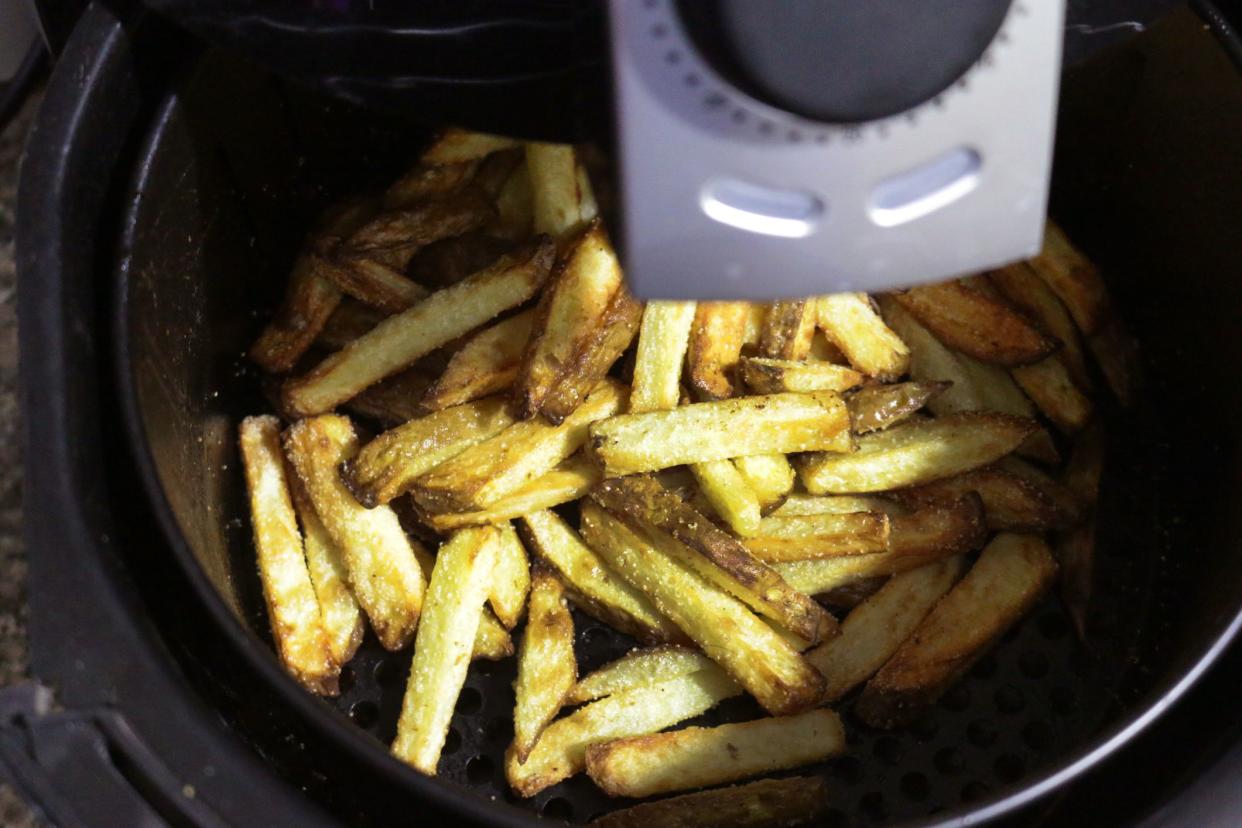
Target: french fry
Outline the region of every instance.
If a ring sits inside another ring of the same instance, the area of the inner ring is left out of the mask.
[[[506,523],[498,525],[497,545],[488,601],[496,616],[506,628],[512,629],[520,620],[526,605],[527,596],[531,585],[531,574],[526,550],[512,525]]]
[[[433,411],[444,409],[511,388],[518,375],[522,356],[531,333],[534,320],[534,311],[526,311],[496,323],[474,335],[451,357],[445,370],[428,388],[422,399],[422,406]]]
[[[897,491],[892,494],[907,505],[918,507],[952,502],[969,492],[976,492],[982,500],[987,528],[994,531],[1044,531],[1065,528],[1073,521],[1074,513],[1065,509],[1063,504],[1045,488],[1029,477],[1010,470],[1000,465],[993,465],[927,484]]]
[[[552,511],[542,511],[523,516],[521,522],[523,533],[533,551],[554,567],[568,585],[579,595],[584,609],[590,614],[641,640],[652,642],[680,640],[685,639],[679,628],[659,612],[642,592],[617,575],[599,554],[584,543],[577,533]]]
[[[244,419],[239,430],[239,441],[250,501],[252,526],[260,576],[272,633],[280,660],[289,674],[310,691],[322,695],[337,695],[340,663],[333,655],[331,644],[304,556],[303,545],[285,477],[285,467],[279,439],[279,421],[274,416],[255,416]]]
[[[786,392],[808,393],[815,391],[846,391],[862,383],[863,375],[853,369],[827,362],[799,361],[758,357],[742,357],[741,370],[746,383],[752,390],[763,394]]]
[[[972,665],[974,661],[1039,599],[1056,574],[1057,566],[1046,544],[1038,536],[1001,533],[989,543],[968,573],[944,596],[866,686],[854,709],[857,715],[871,726],[889,728],[914,720]]]
[[[337,474],[341,463],[351,459],[357,450],[357,439],[349,419],[333,414],[297,421],[285,431],[284,446],[290,461],[305,486],[317,514],[343,555],[354,593],[384,647],[394,651],[402,648],[413,638],[423,601],[425,582],[407,538],[395,514],[386,506],[367,509],[357,502]]]
[[[502,186],[495,199],[499,217],[491,230],[502,238],[519,240],[527,238],[534,233],[534,201],[532,181],[527,164],[524,162],[516,167]]]
[[[643,307],[622,284],[612,296],[597,325],[579,344],[577,350],[541,404],[541,412],[552,422],[559,423],[572,413],[592,389],[603,380],[612,366],[629,346],[637,333],[643,313]]]
[[[765,518],[760,521],[753,537],[745,538],[744,544],[755,557],[766,562],[786,561],[881,552],[888,550],[890,529],[889,518],[886,514],[863,511],[854,513]]]
[[[295,473],[290,473],[287,480],[295,511],[302,529],[306,564],[315,592],[323,625],[328,637],[328,644],[336,664],[344,665],[351,659],[362,641],[365,631],[365,621],[357,601],[350,589],[348,571],[339,549],[318,517],[302,482]]]
[[[598,467],[580,452],[563,462],[555,468],[483,510],[472,512],[449,513],[425,515],[425,521],[437,532],[444,532],[470,525],[499,523],[564,504],[582,497],[603,478]]]
[[[1043,496],[1055,504],[1059,512],[1072,522],[1080,521],[1092,508],[1080,500],[1073,489],[1064,481],[1055,479],[1049,474],[1017,457],[1010,456],[1002,459],[996,465],[1004,471],[1021,479],[1024,483],[1041,492]],[[1074,466],[1074,460],[1072,456],[1064,472],[1069,472]]]
[[[1019,262],[989,273],[988,278],[1007,300],[1062,343],[1056,355],[1064,364],[1079,388],[1089,391],[1091,384],[1079,333],[1067,309],[1041,278],[1036,273],[1028,262]]]
[[[742,343],[744,348],[757,349],[761,343],[764,323],[770,306],[760,303],[750,302],[746,303],[747,311]]]
[[[848,414],[844,402],[833,392],[816,392],[809,394],[776,394],[692,404],[669,410],[616,416],[593,424],[590,430],[590,450],[609,476],[639,473],[685,464],[750,455],[815,451],[848,451],[852,445],[848,427]]]
[[[1107,318],[1097,331],[1088,337],[1088,345],[1097,364],[1114,394],[1125,408],[1133,404],[1139,391],[1141,380],[1138,347],[1119,317],[1114,315]]]
[[[1027,395],[1047,418],[1063,432],[1073,433],[1085,426],[1092,416],[1093,408],[1091,401],[1075,384],[1063,362],[1052,356],[1028,365],[1012,368],[1012,375]]]
[[[741,694],[741,688],[722,671],[716,668],[615,694],[591,703],[547,726],[523,763],[512,745],[506,753],[505,768],[508,784],[519,796],[529,797],[585,769],[586,750],[592,745],[625,737],[653,733],[705,712],[723,700]]]
[[[485,604],[480,610],[478,627],[472,647],[471,660],[483,660],[498,661],[513,655],[515,651],[513,643],[508,631]],[[413,552],[426,581],[429,582],[434,569],[436,559],[423,545],[412,541]]]
[[[366,333],[386,318],[388,314],[366,305],[351,298],[345,298],[339,303],[315,338],[315,344],[328,350],[337,350]]]
[[[438,240],[420,248],[409,262],[406,271],[414,281],[433,290],[453,285],[476,272],[491,266],[503,255],[510,253],[516,248],[512,240],[489,235],[481,230]]]
[[[595,220],[576,238],[549,280],[536,309],[533,326],[534,332],[527,345],[514,389],[514,400],[520,416],[528,418],[538,413],[545,397],[559,378],[564,366],[570,362],[579,345],[598,325],[611,299],[622,284],[621,268],[602,224]]]
[[[342,469],[343,480],[358,501],[368,508],[387,502],[408,490],[418,477],[477,444],[498,434],[513,423],[503,398],[494,396],[432,413],[385,432],[369,442]]]
[[[825,760],[845,750],[845,734],[839,718],[833,711],[818,709],[791,716],[768,718],[711,727],[690,727],[671,732],[625,738],[589,747],[586,753],[586,769],[589,776],[608,796],[644,797],[720,784]]]
[[[479,163],[477,171],[470,184],[479,188],[495,201],[515,171],[525,166],[525,149],[519,145],[489,155]]]
[[[325,271],[339,290],[361,302],[389,314],[402,312],[428,296],[428,290],[407,277],[400,271],[364,253],[335,256],[331,267]]]
[[[483,606],[491,579],[498,534],[494,527],[474,527],[458,531],[441,548],[436,558],[416,639],[414,656],[391,753],[424,774],[435,775],[453,711],[466,676]]]
[[[676,645],[666,645],[645,649],[636,649],[579,680],[565,698],[565,705],[577,705],[639,687],[646,686],[714,667],[714,662],[698,650]]]
[[[580,176],[573,147],[567,144],[526,143],[526,165],[531,183],[534,231],[558,238],[570,235],[595,217],[594,200],[585,177]]]
[[[891,578],[884,576],[876,576],[852,582],[841,586],[816,596],[817,601],[832,611],[850,611],[877,592]]]
[[[516,699],[514,713],[515,736],[512,749],[519,764],[524,763],[540,734],[560,710],[577,677],[577,666],[574,653],[574,630],[572,618],[566,603],[564,586],[545,565],[537,565],[532,579],[529,618],[519,651],[517,678],[514,685]]]
[[[786,360],[803,360],[808,356],[816,328],[818,313],[818,305],[816,299],[799,299],[773,302],[770,306],[764,318],[759,348],[761,355],[770,358]]]
[[[750,304],[742,302],[702,302],[697,305],[690,335],[687,353],[687,376],[689,383],[702,400],[724,399],[735,395],[738,379],[736,373],[744,340],[747,320]]]
[[[1088,338],[1098,331],[1111,311],[1107,290],[1096,266],[1075,248],[1058,224],[1050,220],[1045,224],[1043,251],[1028,262],[1029,266],[1048,286],[1068,310],[1078,328]]]
[[[604,480],[590,494],[590,498],[640,532],[665,533],[685,545],[687,554],[682,557],[699,575],[732,594],[755,611],[773,620],[803,640],[813,643],[819,640],[822,626],[831,619],[820,607],[804,595],[792,589],[769,567],[762,562],[741,542],[719,529],[675,494],[664,489],[653,477],[637,476]]]
[[[681,394],[680,379],[696,311],[696,303],[658,301],[647,303],[640,326],[629,410],[634,413],[671,409],[677,407]]]
[[[829,808],[830,799],[826,780],[821,777],[796,777],[780,779],[764,779],[742,785],[713,789],[641,804],[607,814],[589,823],[596,828],[726,828],[765,828],[812,823]]]
[[[954,281],[934,285],[922,286],[894,295],[894,299],[913,315],[941,341],[951,348],[983,362],[1010,367],[1034,362],[1054,352],[1059,345],[1002,302]]]
[[[939,382],[927,383],[907,382],[887,385],[875,385],[862,388],[844,397],[850,417],[852,431],[856,434],[863,434],[883,429],[907,419],[926,405],[947,388],[947,383]]]
[[[477,273],[455,285],[435,293],[408,310],[389,318],[368,333],[326,359],[306,376],[285,385],[284,402],[290,412],[303,416],[324,411],[354,396],[366,387],[407,367],[424,355],[486,322],[501,312],[526,300],[538,289],[546,277],[553,253],[551,242],[545,240],[502,258],[493,266]]]
[[[885,496],[869,495],[821,495],[792,494],[786,498],[778,508],[770,513],[769,517],[780,518],[808,515],[835,514],[845,514],[857,512],[877,512],[891,516],[897,516],[908,512],[899,503]]]
[[[884,380],[892,380],[906,373],[909,363],[909,349],[899,334],[888,327],[865,294],[844,293],[820,297],[817,301],[817,323],[831,342],[841,350],[852,366],[866,374]]]
[[[876,492],[924,483],[961,473],[994,462],[1017,448],[1039,426],[1031,420],[988,412],[965,412],[935,419],[909,422],[859,438],[857,451],[847,454],[820,453],[807,458],[801,469],[801,480],[812,494]]]
[[[693,464],[690,468],[700,487],[715,513],[721,517],[736,534],[743,536],[753,535],[757,531],[761,517],[760,503],[757,496],[730,460],[714,460]]]
[[[454,164],[479,160],[495,152],[520,146],[519,142],[515,139],[457,128],[448,128],[441,132],[421,156],[420,162],[425,165],[435,165]]]
[[[374,421],[383,427],[388,428],[399,426],[412,419],[428,414],[419,401],[432,380],[422,369],[416,367],[402,371],[367,388],[344,403],[344,407],[351,413]]]
[[[797,712],[808,708],[822,692],[822,678],[783,637],[749,611],[740,601],[708,582],[685,565],[683,559],[691,553],[688,549],[676,559],[667,554],[672,542],[666,542],[658,549],[653,543],[659,542],[646,534],[638,535],[624,523],[589,501],[582,506],[582,529],[585,540],[624,578],[651,598],[657,607],[755,697],[766,710],[775,715]]]
[[[941,597],[949,590],[965,569],[964,558],[956,556],[895,575],[880,589],[853,609],[842,624],[840,635],[807,652],[804,657],[825,676],[827,684],[823,702],[835,702],[878,671],[909,636]]]
[[[409,207],[423,200],[446,197],[458,190],[472,179],[479,167],[478,158],[452,163],[430,164],[420,162],[387,188],[383,194],[382,205],[385,210],[395,210]]]
[[[493,437],[475,445],[450,460],[441,464],[417,480],[412,495],[421,508],[430,513],[483,509],[496,503],[552,469],[579,449],[587,439],[589,424],[616,412],[624,403],[626,390],[616,382],[607,380],[595,389],[577,409],[559,425],[554,425],[539,417],[514,423]]]
[[[760,454],[737,457],[732,461],[757,499],[762,510],[766,511],[774,508],[782,502],[793,488],[796,480],[796,472],[792,465],[783,454]]]
[[[446,198],[426,201],[404,209],[382,212],[360,227],[338,245],[335,252],[338,257],[367,257],[400,270],[404,268],[419,249],[437,240],[478,229],[494,219],[497,210],[480,191],[466,188]],[[360,300],[367,301],[366,296],[358,296]]]

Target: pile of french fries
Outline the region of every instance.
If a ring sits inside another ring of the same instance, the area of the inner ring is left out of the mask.
[[[823,780],[807,776],[716,787],[825,760],[846,748],[836,704],[848,703],[865,724],[886,729],[913,721],[1057,581],[1080,628],[1090,587],[1093,510],[1103,461],[1102,434],[1093,420],[1096,369],[1123,402],[1135,395],[1134,353],[1093,267],[1051,223],[1043,255],[999,271],[878,297],[844,294],[771,303],[639,302],[630,294],[576,149],[453,130],[439,136],[411,171],[380,196],[351,200],[326,215],[296,262],[284,303],[249,355],[279,381],[273,413],[248,417],[239,428],[260,572],[278,654],[291,675],[312,692],[330,695],[368,626],[387,650],[414,649],[393,754],[423,773],[435,774],[455,704],[473,659],[518,658],[513,738],[504,767],[511,789],[526,798],[584,770],[607,795],[633,798],[709,789],[611,814],[600,824],[767,825],[811,817],[827,804]],[[572,606],[642,645],[588,676],[577,675]],[[740,693],[752,695],[769,717],[714,727],[671,728]]]

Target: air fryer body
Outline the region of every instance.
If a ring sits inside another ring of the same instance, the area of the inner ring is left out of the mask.
[[[50,715],[37,697],[9,702],[4,756],[24,787],[62,824],[100,824],[101,812],[188,824],[390,824],[411,817],[525,825],[533,816],[508,802],[496,768],[471,761],[504,745],[505,700],[480,691],[506,683],[502,672],[476,678],[481,707],[455,717],[461,741],[441,780],[425,779],[386,756],[394,666],[366,649],[339,704],[313,699],[282,674],[269,646],[232,440],[237,418],[265,407],[258,382],[240,356],[277,301],[301,234],[319,207],[353,190],[381,185],[411,159],[423,127],[411,119],[359,110],[285,83],[225,50],[207,48],[141,13],[122,22],[97,6],[78,25],[51,85],[23,172],[19,251],[34,674],[65,707]],[[1242,256],[1235,229],[1242,200],[1242,77],[1200,20],[1186,10],[1145,36],[1076,69],[1064,81],[1051,211],[1100,265],[1146,356],[1147,386],[1134,412],[1108,412],[1114,435],[1099,532],[1102,562],[1088,650],[1077,647],[1050,601],[932,713],[932,724],[894,739],[863,733],[851,759],[828,767],[841,819],[863,825],[884,819],[963,820],[1004,814],[1016,824],[1117,824],[1209,804],[1229,814],[1228,787],[1196,788],[1230,775],[1240,715],[1232,696],[1242,659],[1233,651],[1179,703],[1233,637],[1242,604],[1239,449],[1242,396],[1234,379],[1242,350],[1238,326]],[[566,816],[579,787],[537,801],[552,816]],[[1129,737],[1171,705],[1173,710],[1136,740]]]

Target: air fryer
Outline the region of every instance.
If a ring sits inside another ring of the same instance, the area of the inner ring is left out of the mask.
[[[390,181],[408,161],[427,127],[406,113],[364,109],[278,78],[233,53],[206,45],[148,14],[93,5],[65,47],[30,141],[21,187],[19,251],[33,672],[37,684],[6,694],[0,754],[11,778],[59,824],[388,824],[418,820],[534,825],[535,814],[579,824],[616,806],[578,777],[525,801],[506,791],[500,757],[511,736],[513,663],[475,664],[462,693],[438,778],[424,777],[387,756],[409,658],[367,641],[349,669],[338,700],[313,699],[282,673],[270,647],[233,438],[239,417],[265,409],[258,378],[241,356],[275,306],[302,234],[318,210],[338,197]],[[846,715],[850,746],[843,756],[808,772],[827,775],[834,802],[829,825],[956,824],[999,818],[1020,826],[1228,819],[1242,757],[1233,688],[1240,660],[1230,643],[1242,618],[1237,470],[1242,396],[1232,378],[1242,354],[1237,218],[1242,209],[1242,79],[1234,62],[1239,44],[1217,9],[1184,10],[1067,72],[1063,82],[1051,211],[1101,268],[1143,352],[1146,383],[1137,407],[1103,411],[1112,437],[1100,509],[1095,589],[1084,646],[1054,596],[1043,602],[916,726],[905,731],[873,732]],[[579,614],[576,647],[583,672],[626,649],[629,643]],[[747,714],[747,701],[705,715],[707,724]]]

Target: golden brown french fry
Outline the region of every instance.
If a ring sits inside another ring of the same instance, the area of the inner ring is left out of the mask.
[[[590,430],[590,450],[609,476],[639,473],[685,464],[750,455],[814,451],[848,451],[852,444],[848,428],[848,413],[842,399],[831,391],[806,394],[776,394],[692,404],[669,410],[615,416],[593,424]]]
[[[761,343],[764,323],[770,306],[760,303],[748,302],[745,326],[743,334],[743,347],[757,349]]]
[[[471,660],[485,660],[498,661],[513,655],[515,651],[513,643],[508,631],[486,605],[481,608],[478,627],[473,644],[471,655]],[[434,569],[436,558],[423,546],[416,542],[411,542],[413,551],[425,581],[429,582]]]
[[[972,665],[974,661],[1039,599],[1056,574],[1056,564],[1046,544],[1037,536],[1002,533],[989,543],[968,573],[942,598],[901,647],[867,685],[854,709],[858,716],[871,726],[889,728],[914,720]]]
[[[318,517],[299,477],[290,469],[287,479],[292,500],[302,530],[306,563],[319,605],[319,610],[332,655],[337,664],[344,665],[351,659],[362,641],[365,631],[365,621],[357,601],[350,589],[348,571],[341,552]]]
[[[1053,356],[1031,364],[1011,369],[1013,377],[1044,415],[1063,432],[1072,433],[1082,428],[1091,419],[1093,408],[1090,399],[1080,391],[1063,363]]]
[[[763,357],[787,360],[802,360],[808,356],[818,320],[818,306],[816,298],[778,301],[771,304],[764,318],[759,350]]]
[[[786,498],[778,508],[770,513],[770,517],[781,518],[808,515],[833,514],[844,514],[858,512],[876,512],[893,516],[904,514],[908,511],[897,502],[885,496],[867,495],[821,495],[792,494]]]
[[[525,609],[528,592],[531,586],[531,574],[526,550],[512,525],[505,523],[498,525],[497,547],[488,600],[496,616],[506,628],[512,629],[518,623]]]
[[[998,461],[997,466],[1007,473],[1020,478],[1027,484],[1038,490],[1055,504],[1059,511],[1073,522],[1079,520],[1090,511],[1090,507],[1079,500],[1072,489],[1065,482],[1055,479],[1049,474],[1017,457],[1010,456]],[[1073,456],[1063,474],[1075,465]]]
[[[812,706],[822,691],[822,677],[806,663],[796,649],[734,597],[703,579],[686,565],[683,560],[694,553],[687,549],[670,557],[674,541],[634,533],[630,527],[588,500],[582,507],[582,530],[585,539],[620,575],[651,598],[657,608],[669,618],[707,654],[749,691],[767,711],[775,715],[798,712]]]
[[[629,346],[638,331],[644,307],[621,285],[610,300],[596,327],[581,340],[576,351],[543,401],[541,411],[551,422],[558,423],[571,414],[588,394],[604,377]]]
[[[496,264],[434,294],[408,310],[389,318],[368,333],[326,359],[306,376],[286,384],[284,391],[285,406],[294,414],[305,415],[322,412],[354,396],[366,387],[407,367],[426,354],[485,323],[503,311],[528,299],[543,283],[551,263],[554,247],[546,239],[500,259]]]
[[[752,537],[745,539],[745,545],[757,558],[766,562],[786,561],[885,552],[888,548],[890,528],[888,515],[865,511],[853,513],[763,518]]]
[[[732,461],[758,499],[761,510],[767,511],[779,505],[793,488],[796,480],[796,472],[792,465],[783,454],[760,454],[737,457]]]
[[[658,301],[647,303],[640,326],[629,410],[633,413],[670,409],[677,407],[681,394],[680,379],[696,310],[696,303]]]
[[[954,281],[919,287],[894,295],[894,299],[913,315],[941,341],[951,348],[984,362],[1009,367],[1031,363],[1051,354],[1057,349],[1058,344],[1004,303]]]
[[[995,531],[1044,531],[1065,528],[1073,521],[1074,513],[1066,510],[1048,490],[1029,477],[1014,472],[1000,465],[993,465],[927,484],[897,491],[892,495],[910,506],[927,506],[954,501],[969,492],[976,492],[982,500],[987,527]]]
[[[830,616],[806,596],[789,587],[775,572],[756,557],[743,543],[719,529],[705,517],[649,476],[604,479],[590,494],[590,498],[641,533],[665,533],[687,547],[686,561],[698,574],[730,593],[757,612],[777,622],[786,629],[807,642],[818,642],[822,625],[831,624]]]
[[[741,694],[741,688],[722,671],[716,668],[615,694],[591,703],[547,726],[524,762],[520,761],[516,750],[511,746],[505,757],[506,777],[510,786],[519,796],[529,797],[583,770],[587,749],[592,745],[625,737],[653,733],[705,712],[723,700]]]
[[[863,434],[883,429],[907,419],[926,405],[947,388],[947,383],[939,382],[929,383],[907,382],[894,384],[867,386],[845,396],[845,400],[850,416],[852,431],[856,434]]]
[[[713,511],[724,520],[732,531],[741,536],[753,535],[758,528],[761,517],[761,507],[757,496],[730,460],[713,460],[691,465],[691,470]]]
[[[573,147],[567,144],[526,143],[526,165],[531,183],[534,231],[538,233],[545,233],[557,238],[569,235],[594,218],[594,199],[589,190],[589,182],[580,175]]]
[[[418,250],[407,266],[407,272],[414,281],[431,289],[439,289],[456,283],[478,271],[494,264],[499,257],[514,250],[515,245],[512,240],[495,237],[480,230],[438,240]]]
[[[388,314],[397,313],[407,309],[428,296],[428,290],[405,276],[402,272],[364,253],[336,255],[325,272],[339,290],[361,302]]]
[[[496,323],[472,336],[461,349],[454,353],[443,373],[432,383],[423,396],[422,405],[429,410],[435,411],[468,402],[509,388],[518,376],[521,360],[533,328],[534,311],[525,311]]]
[[[479,167],[478,158],[454,163],[428,164],[420,162],[385,190],[382,201],[384,210],[402,209],[413,205],[422,200],[445,197],[455,192],[472,179]]]
[[[460,163],[482,159],[495,152],[520,146],[519,142],[515,139],[457,128],[449,128],[442,131],[422,154],[419,162],[425,165],[439,165]]]
[[[483,606],[491,579],[498,534],[494,527],[473,527],[456,532],[439,550],[427,591],[425,607],[418,629],[413,660],[391,753],[424,774],[435,775],[451,718],[467,672]]]
[[[589,424],[609,416],[625,404],[625,388],[614,381],[607,380],[598,386],[578,408],[559,425],[553,425],[541,417],[516,422],[493,437],[475,445],[419,478],[413,489],[413,496],[422,509],[430,513],[483,509],[496,503],[552,469],[579,449],[587,439]]]
[[[702,302],[697,305],[691,330],[687,354],[687,371],[689,383],[702,400],[724,399],[735,395],[737,379],[736,372],[744,339],[750,304],[742,302]]]
[[[296,422],[285,431],[284,446],[290,461],[306,488],[316,513],[343,554],[354,594],[384,647],[390,650],[400,650],[413,638],[423,600],[425,583],[409,542],[395,514],[386,506],[367,509],[357,502],[340,479],[338,468],[357,452],[357,439],[352,425],[346,417],[323,415]]]
[[[564,580],[579,596],[584,610],[608,624],[641,640],[655,642],[685,639],[678,627],[660,613],[642,592],[617,575],[598,553],[586,545],[575,531],[552,511],[540,511],[522,517],[522,531],[532,550],[555,568]]]
[[[446,513],[425,515],[424,520],[435,530],[441,533],[465,526],[483,524],[496,524],[573,501],[583,496],[602,479],[601,470],[580,451],[550,471],[485,509],[474,512]]]
[[[630,737],[591,746],[586,752],[586,770],[592,780],[609,796],[643,797],[709,786],[822,761],[845,750],[845,734],[839,718],[833,711],[818,709],[791,716],[768,718],[711,727],[689,727],[677,731]]]
[[[546,565],[536,565],[531,584],[529,617],[519,651],[517,678],[514,685],[516,699],[513,717],[515,734],[512,749],[519,764],[524,763],[539,736],[560,710],[577,677],[577,666],[574,653],[574,626],[566,601],[564,586]]]
[[[714,662],[698,650],[679,645],[666,645],[644,649],[635,649],[618,659],[600,668],[577,682],[565,699],[565,705],[577,705],[639,687],[646,686],[714,667]]]
[[[333,655],[331,644],[304,556],[303,545],[285,477],[285,466],[280,444],[278,419],[273,416],[254,416],[243,419],[239,429],[239,441],[250,502],[251,518],[259,571],[273,637],[281,661],[288,673],[311,692],[323,695],[337,695],[341,664]]]
[[[742,357],[741,370],[746,383],[751,389],[759,393],[831,391],[846,391],[862,383],[863,375],[853,369],[827,362],[813,361],[799,361],[758,357]]]
[[[344,298],[337,306],[315,338],[315,344],[328,350],[338,350],[350,342],[366,333],[386,318],[388,314],[366,305],[351,298]]]
[[[466,188],[448,197],[422,202],[407,208],[379,213],[338,244],[335,252],[338,257],[368,257],[401,271],[419,249],[437,240],[479,229],[495,219],[496,209],[478,189]],[[364,295],[359,300],[367,301]]]
[[[432,380],[421,368],[416,367],[398,373],[367,388],[346,402],[343,407],[351,413],[374,421],[384,428],[392,428],[428,413],[419,401]]]
[[[497,395],[432,413],[385,432],[369,442],[342,469],[343,480],[358,501],[369,508],[387,502],[408,490],[420,476],[471,447],[500,433],[514,422],[506,408],[506,401]]]
[[[892,380],[907,372],[909,361],[909,349],[899,334],[888,327],[866,294],[844,293],[820,297],[817,301],[817,323],[831,342],[841,350],[852,366],[866,374],[884,380]]]
[[[855,687],[867,680],[883,666],[909,636],[941,597],[949,590],[966,568],[965,561],[960,555],[895,575],[880,589],[853,609],[842,624],[839,636],[807,652],[804,657],[826,677],[825,703],[835,702]]]
[[[994,462],[1017,448],[1039,426],[1031,420],[990,412],[964,412],[935,419],[910,422],[859,437],[857,451],[847,454],[822,453],[807,457],[801,469],[801,480],[812,494],[872,492],[917,485],[961,473]]]
[[[1050,219],[1045,226],[1043,251],[1028,262],[1029,266],[1048,286],[1067,308],[1079,330],[1088,337],[1097,332],[1111,311],[1107,289],[1095,265],[1075,248],[1061,228]]]
[[[1092,384],[1086,366],[1086,362],[1079,334],[1067,309],[1047,285],[1035,272],[1028,262],[1019,262],[988,273],[988,278],[1006,299],[1062,344],[1055,357],[1063,361],[1076,384],[1083,390],[1089,390]]]
[[[549,280],[536,309],[532,334],[522,359],[519,376],[514,388],[514,400],[520,416],[528,418],[538,413],[545,397],[559,378],[565,365],[570,362],[580,344],[599,323],[611,299],[621,285],[622,278],[620,266],[602,224],[597,219],[576,237]]]
[[[796,777],[781,779],[764,779],[742,785],[713,789],[641,804],[607,814],[589,823],[596,828],[717,828],[767,828],[812,823],[829,808],[830,799],[826,780],[821,777]]]

